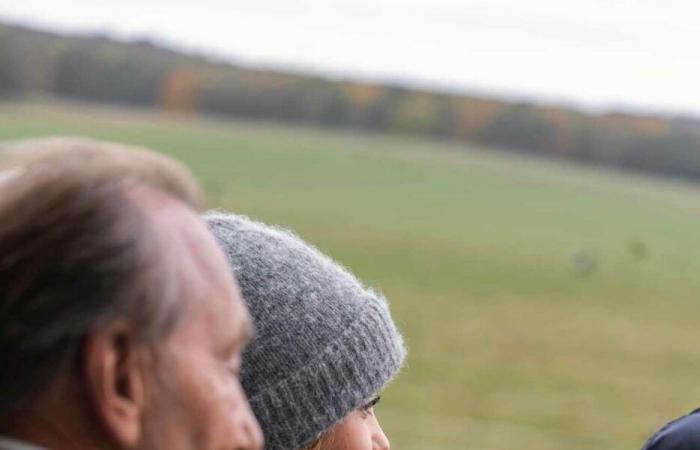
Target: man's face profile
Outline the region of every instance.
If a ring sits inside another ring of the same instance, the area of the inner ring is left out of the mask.
[[[164,243],[165,263],[177,262],[176,274],[179,280],[180,294],[184,309],[181,321],[164,341],[157,344],[149,363],[152,369],[146,376],[146,400],[144,410],[142,448],[170,450],[216,450],[259,449],[262,441],[261,433],[249,407],[238,378],[238,372],[242,350],[252,334],[252,327],[237,286],[231,275],[225,258],[201,221],[194,213],[179,206],[166,204],[154,220],[156,227],[173,227]]]
[[[146,152],[88,141],[35,142],[27,158],[8,165],[14,175],[0,183],[0,210],[6,220],[0,221],[0,299],[0,362],[6,370],[0,372],[0,436],[53,450],[113,449],[118,450],[259,450],[262,445],[261,432],[241,388],[237,373],[241,352],[252,335],[251,322],[224,255],[198,215],[199,189],[184,169],[173,162]],[[31,160],[33,149],[46,150]]]

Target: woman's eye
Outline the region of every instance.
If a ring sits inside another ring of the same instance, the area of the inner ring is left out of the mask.
[[[378,396],[374,398],[365,405],[366,408],[369,409],[373,408],[374,406],[378,404],[382,397]]]
[[[380,398],[378,395],[377,397],[373,399],[364,405],[360,407],[360,411],[363,417],[366,417],[372,414],[373,414],[373,407],[379,402]]]

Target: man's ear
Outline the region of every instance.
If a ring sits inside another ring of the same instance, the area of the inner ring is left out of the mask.
[[[82,356],[82,367],[86,382],[87,394],[108,435],[122,448],[135,446],[141,441],[143,418],[146,400],[146,362],[144,345],[138,342],[131,327],[122,322],[115,322],[88,335],[85,339]]]

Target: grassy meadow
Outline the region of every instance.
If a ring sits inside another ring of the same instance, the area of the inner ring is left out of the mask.
[[[184,161],[207,189],[212,207],[234,210],[269,222],[287,225],[356,272],[363,280],[386,294],[410,347],[409,365],[385,393],[377,411],[395,449],[566,450],[639,449],[645,437],[666,420],[700,406],[700,298],[700,189],[679,183],[526,159],[497,152],[398,137],[360,135],[270,124],[166,116],[147,112],[59,103],[0,104],[0,141],[54,135],[80,135],[151,147]]]

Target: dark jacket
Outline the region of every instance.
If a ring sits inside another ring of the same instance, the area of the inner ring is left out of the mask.
[[[670,422],[663,427],[647,440],[642,450],[700,450],[700,408],[687,415]]]

